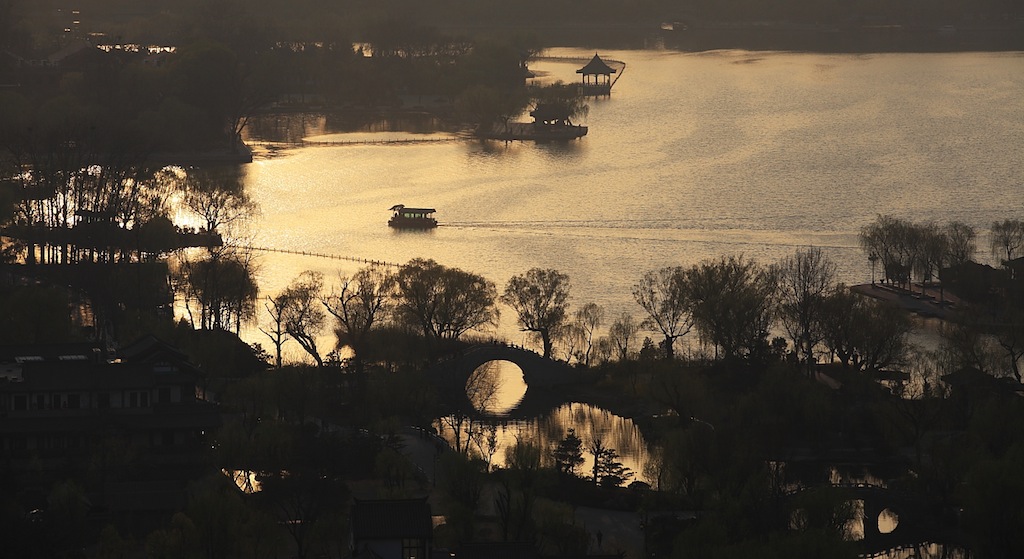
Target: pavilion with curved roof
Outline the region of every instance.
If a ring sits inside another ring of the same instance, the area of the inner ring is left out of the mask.
[[[582,74],[582,85],[584,95],[610,95],[612,82],[611,75],[617,72],[601,59],[596,52],[594,56],[583,68],[577,69],[575,73]]]

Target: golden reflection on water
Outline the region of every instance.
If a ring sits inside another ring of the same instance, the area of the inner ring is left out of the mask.
[[[499,416],[506,414],[517,406],[522,400],[526,393],[528,387],[523,378],[523,371],[518,365],[506,360],[494,360],[483,364],[472,373],[467,381],[466,390],[470,401],[478,411],[484,412],[490,415]]]
[[[631,419],[618,416],[608,411],[589,404],[571,403],[562,406],[545,415],[532,420],[494,422],[497,445],[489,461],[494,466],[504,465],[505,449],[514,445],[517,440],[528,441],[539,446],[546,461],[550,465],[550,452],[566,435],[569,429],[574,429],[583,444],[584,464],[575,472],[582,477],[590,477],[593,465],[593,455],[586,451],[595,439],[600,439],[605,447],[614,448],[620,456],[620,461],[635,474],[629,481],[651,482],[644,473],[644,468],[650,459],[647,444],[639,429]],[[487,425],[475,423],[463,429],[471,441],[470,452],[487,460],[489,453],[487,442]],[[439,434],[451,443],[455,442],[454,435],[446,422],[434,422]]]

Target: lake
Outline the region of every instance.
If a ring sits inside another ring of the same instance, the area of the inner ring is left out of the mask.
[[[391,133],[370,127],[356,134],[339,134],[331,118],[311,118],[302,133],[322,143],[261,152],[244,170],[246,186],[263,211],[254,228],[254,245],[402,263],[419,256],[481,274],[502,287],[509,278],[532,267],[556,268],[571,276],[574,305],[598,302],[613,316],[624,310],[640,315],[630,289],[646,270],[738,254],[769,264],[805,246],[820,246],[839,263],[841,279],[848,283],[870,282],[870,265],[856,242],[859,229],[880,214],[940,222],[960,219],[985,231],[994,219],[1024,218],[1024,53],[974,53],[839,55],[773,52],[719,51],[690,53],[667,50],[601,51],[602,58],[627,64],[608,98],[591,100],[585,123],[590,133],[579,141],[546,144],[486,142],[458,138],[429,126]],[[263,294],[275,294],[304,269],[322,270],[328,281],[359,268],[357,263],[269,252],[260,256]],[[396,231],[386,227],[390,206],[436,207],[440,227],[426,232]],[[582,63],[547,59],[530,65],[545,80],[575,81]],[[529,345],[508,308],[494,334]],[[547,50],[545,56],[590,58],[594,51],[564,48]],[[249,139],[261,141],[283,140],[264,125]],[[987,235],[981,235],[981,260],[987,260]],[[379,144],[385,139],[430,141]],[[246,339],[266,343],[255,329]]]

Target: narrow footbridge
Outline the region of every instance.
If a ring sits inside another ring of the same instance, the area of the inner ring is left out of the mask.
[[[578,374],[565,363],[545,358],[535,352],[516,346],[500,343],[475,345],[431,367],[427,373],[446,402],[455,408],[482,414],[475,411],[466,394],[466,384],[473,372],[486,362],[502,360],[514,363],[523,371],[523,379],[528,387],[525,395],[517,407],[503,417],[513,419],[530,417],[564,403],[561,390],[555,388],[575,383],[579,380]]]
[[[803,488],[790,492],[789,496],[795,498],[804,493],[822,490],[840,490],[849,500],[860,500],[863,504],[863,540],[859,541],[861,557],[871,557],[884,555],[893,550],[910,549],[930,543],[940,543],[944,540],[954,539],[955,527],[949,526],[938,505],[925,494],[894,489],[874,484],[857,483],[853,484],[836,484]],[[886,510],[895,515],[895,525],[890,531],[884,532],[879,528],[879,519]]]

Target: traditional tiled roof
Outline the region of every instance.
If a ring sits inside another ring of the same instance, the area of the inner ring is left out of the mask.
[[[388,500],[356,500],[352,512],[352,532],[354,540],[394,539],[399,538],[413,538],[430,539],[432,534],[431,508],[424,497],[420,499]]]
[[[607,75],[615,73],[616,70],[607,65],[599,56],[596,53],[589,63],[582,68],[577,70],[576,73],[587,75]]]

